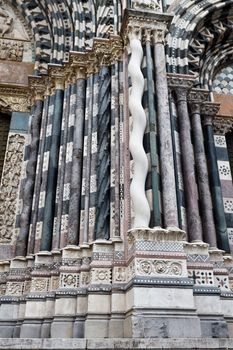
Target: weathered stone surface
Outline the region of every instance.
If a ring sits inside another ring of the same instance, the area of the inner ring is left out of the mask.
[[[135,340],[129,339],[61,339],[63,338],[56,339],[0,339],[0,349],[20,349],[31,350],[35,349],[48,350],[54,349],[60,350],[85,349],[89,350],[100,349],[102,350],[107,349],[153,349],[157,350],[162,349],[191,349],[195,350],[202,349],[226,349],[230,350],[233,349],[233,339],[222,338],[220,339],[203,338],[179,339],[175,338],[169,339],[137,339]]]

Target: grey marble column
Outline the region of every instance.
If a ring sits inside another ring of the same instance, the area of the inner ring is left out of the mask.
[[[202,228],[201,221],[199,213],[198,200],[198,192],[195,175],[194,161],[193,148],[191,140],[190,127],[190,122],[187,103],[187,87],[177,88],[175,90],[177,102],[177,109],[179,122],[179,126],[181,149],[182,164],[184,181],[185,199],[187,211],[188,237],[190,241],[198,240],[202,240]]]
[[[43,95],[40,99],[36,100],[35,104],[34,111],[31,117],[31,125],[30,129],[31,139],[30,150],[30,154],[26,169],[26,180],[24,188],[23,199],[23,206],[21,215],[20,220],[20,232],[16,244],[16,256],[22,256],[26,255],[27,251],[27,246],[29,234],[32,207],[33,197],[33,193],[35,182],[38,151],[40,134],[40,128],[43,109]]]
[[[213,214],[213,209],[208,177],[207,161],[206,159],[204,145],[204,140],[201,122],[200,111],[200,103],[196,103],[191,100],[190,105],[191,114],[190,112],[192,131],[193,131],[194,153],[195,161],[197,172],[198,187],[199,191],[201,213],[202,218],[203,236],[203,240],[211,246],[209,247],[217,247],[215,226]]]
[[[76,100],[77,106],[77,110],[75,118],[74,132],[73,151],[72,165],[71,184],[70,194],[69,211],[69,222],[68,235],[67,244],[78,244],[79,240],[80,211],[81,199],[82,168],[83,160],[83,153],[84,131],[84,125],[85,103],[85,79],[81,78],[83,79],[78,79],[76,84],[77,90]]]
[[[226,252],[230,252],[229,242],[228,238],[226,221],[225,217],[223,201],[221,187],[218,170],[217,161],[216,151],[215,147],[212,121],[218,110],[218,106],[212,103],[203,105],[202,111],[204,126],[204,133],[206,150],[209,170],[209,177],[213,204],[214,216],[216,227],[218,248],[225,250]]]
[[[165,227],[178,227],[177,201],[176,194],[176,189],[174,169],[174,163],[172,142],[170,117],[168,93],[168,89],[166,71],[166,61],[163,41],[165,27],[161,30],[154,30],[154,49],[155,71],[156,83],[155,85],[157,101],[158,128],[159,134],[160,158],[161,177],[162,185],[162,203],[164,222]]]

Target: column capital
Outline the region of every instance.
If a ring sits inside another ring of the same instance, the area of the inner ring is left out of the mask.
[[[45,77],[37,76],[30,76],[28,77],[29,87],[30,89],[32,94],[32,98],[34,101],[39,100],[43,100],[46,88],[45,79],[46,81]]]
[[[218,103],[210,102],[206,102],[202,104],[202,106],[201,111],[202,115],[206,116],[210,116],[215,117],[217,113],[218,113],[220,108],[220,104]]]
[[[203,103],[208,101],[209,95],[209,91],[204,89],[193,89],[189,92],[188,97],[189,106],[191,110],[192,115],[193,114],[198,113],[200,114],[201,110],[201,106]]]
[[[64,90],[65,82],[65,71],[63,66],[59,64],[49,64],[48,69],[49,76],[51,80],[53,80],[55,85],[55,89]]]
[[[227,133],[232,131],[233,129],[233,118],[231,117],[228,118],[224,117],[215,117],[213,121],[214,132],[215,134],[224,135]]]
[[[177,74],[171,73],[167,73],[168,85],[171,89],[172,90],[176,91],[179,88],[187,91],[187,92],[191,90],[192,89],[196,79],[196,75]]]
[[[121,32],[125,45],[127,45],[129,35],[132,30],[137,31],[142,35],[148,34],[148,31],[150,31],[153,37],[154,43],[164,42],[165,37],[167,30],[167,28],[170,24],[174,15],[161,13],[149,10],[144,6],[142,11],[142,4],[139,10],[138,6],[137,9],[126,9],[124,13],[123,22]]]

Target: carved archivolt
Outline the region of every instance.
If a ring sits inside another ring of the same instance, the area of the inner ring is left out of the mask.
[[[2,178],[2,181],[0,189],[0,243],[9,243],[11,242],[14,225],[16,209],[17,198],[20,180],[21,174],[21,169],[23,158],[23,151],[25,140],[24,136],[17,134],[13,134],[9,136],[9,137]]]

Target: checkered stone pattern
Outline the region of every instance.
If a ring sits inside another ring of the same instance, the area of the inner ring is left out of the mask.
[[[229,65],[229,66],[223,68],[215,77],[213,81],[213,91],[227,95],[233,95],[233,65]]]
[[[225,135],[216,135],[214,136],[217,158],[218,168],[221,185],[223,200],[224,209],[228,231],[233,227],[233,193],[232,176],[229,162],[228,153]],[[230,240],[231,249],[233,248]],[[230,239],[230,234],[228,238]]]
[[[212,270],[188,269],[188,276],[189,278],[193,278],[195,286],[196,285],[214,285],[214,277],[213,272]]]

